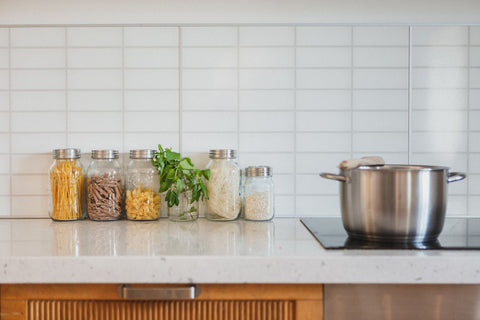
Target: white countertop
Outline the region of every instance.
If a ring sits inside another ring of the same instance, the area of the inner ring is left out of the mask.
[[[480,284],[480,251],[441,251],[387,250],[324,250],[297,218],[277,218],[272,221],[259,223],[243,221],[229,222],[211,222],[203,219],[190,223],[171,222],[165,219],[153,222],[134,222],[130,221],[102,222],[83,221],[73,222],[54,222],[48,219],[0,219],[0,283],[473,283]]]

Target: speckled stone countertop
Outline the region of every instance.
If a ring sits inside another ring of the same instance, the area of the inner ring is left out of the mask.
[[[269,222],[211,222],[204,219],[188,223],[171,222],[165,219],[153,222],[137,222],[127,221],[105,222],[80,221],[76,222],[54,222],[48,219],[0,219],[0,283],[476,283],[480,283],[480,251],[446,251],[440,250],[426,251],[404,250],[324,250],[297,218],[277,218]]]

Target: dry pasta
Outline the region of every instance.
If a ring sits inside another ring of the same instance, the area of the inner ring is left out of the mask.
[[[151,220],[158,219],[160,215],[160,208],[161,202],[160,195],[152,190],[152,188],[145,188],[142,186],[136,187],[132,190],[127,190],[126,195],[126,210],[127,218],[133,220]]]
[[[83,217],[83,204],[82,204],[84,193],[84,180],[82,168],[77,164],[76,160],[57,160],[50,171],[50,182],[52,206],[51,218],[55,220],[76,220]]]

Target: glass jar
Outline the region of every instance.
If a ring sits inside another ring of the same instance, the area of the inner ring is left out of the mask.
[[[119,154],[117,150],[92,150],[91,154],[92,160],[87,170],[87,212],[90,219],[95,221],[108,220],[117,220],[121,218],[124,199],[123,182],[123,173],[122,168],[118,160]]]
[[[268,166],[256,166],[254,167],[247,167],[245,170],[245,179],[243,197],[244,195],[244,216],[246,220],[263,221],[271,220],[274,216],[274,184],[272,178],[272,169]]]
[[[80,162],[81,153],[79,149],[67,148],[69,149],[57,149],[53,150],[53,157],[54,161],[49,170],[49,215],[51,219],[60,221],[77,220],[83,219],[86,215],[85,204],[84,175],[82,166]]]
[[[192,204],[192,191],[185,191],[178,194],[179,200],[178,206],[168,207],[168,218],[172,221],[193,221],[197,219],[199,215],[199,201],[194,201]]]
[[[231,149],[222,149],[220,150],[210,150],[209,155],[210,161],[207,167],[210,171],[210,179],[206,181],[206,185],[209,199],[206,200],[206,218],[210,220],[222,221],[234,220],[238,218],[241,209],[240,184],[240,179],[241,173],[239,167],[235,161],[236,157],[236,151]]]
[[[130,160],[127,167],[126,188],[126,215],[128,220],[157,220],[160,216],[160,211],[161,201],[159,192],[159,174],[151,162],[156,150],[130,150]]]

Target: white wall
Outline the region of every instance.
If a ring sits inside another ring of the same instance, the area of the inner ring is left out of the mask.
[[[388,23],[443,24],[460,23],[467,24],[480,23],[480,1],[474,0],[308,0],[127,0],[8,0],[1,0],[0,5],[0,24],[83,24],[168,23],[172,24],[185,23],[340,23]]]

